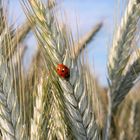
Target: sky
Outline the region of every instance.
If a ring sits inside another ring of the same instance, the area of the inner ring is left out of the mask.
[[[108,52],[108,48],[110,44],[113,31],[114,21],[114,16],[115,14],[114,9],[116,8],[116,4],[115,0],[84,0],[86,1],[80,0],[61,0],[60,4],[59,2],[59,7],[61,7],[61,13],[63,9],[64,14],[65,12],[66,17],[65,21],[70,27],[75,38],[77,38],[81,37],[89,31],[95,25],[100,22],[103,22],[103,26],[99,33],[97,35],[88,45],[86,49],[87,53],[88,51],[89,61],[90,63],[92,68],[94,68],[95,75],[98,77],[100,83],[105,86],[107,85],[107,79],[106,81],[107,75],[107,71],[106,67],[107,61]],[[21,23],[25,20],[25,16],[22,11],[22,9],[20,5],[19,0],[11,0],[10,3],[10,17],[11,21],[16,21],[17,25]],[[35,44],[36,43],[32,37],[30,37],[27,43],[29,47],[30,45],[29,52],[33,52]],[[27,55],[29,58],[29,53]]]

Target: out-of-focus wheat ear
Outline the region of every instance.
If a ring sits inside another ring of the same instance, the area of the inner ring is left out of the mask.
[[[6,18],[4,14],[3,6],[3,2],[4,1],[0,0],[0,35],[5,27],[6,21],[6,19],[4,18]]]
[[[88,92],[92,92],[90,94],[91,98],[92,96],[92,101],[91,101],[93,106],[93,108],[92,106],[94,112],[95,112],[96,121],[98,125],[102,129],[104,124],[105,118],[107,111],[107,94],[104,90],[102,86],[98,83],[97,79],[94,77],[94,73],[90,72],[90,67],[86,65],[86,66],[83,68],[87,71],[87,79],[88,87]],[[92,90],[90,91],[89,90],[90,88]],[[84,68],[86,67],[87,67],[89,68]]]
[[[10,52],[8,49],[10,48],[5,48],[5,56],[4,54],[5,59],[9,59],[9,55],[10,56],[12,57],[14,49],[15,51],[18,43],[19,44],[23,40],[24,40],[26,36],[29,32],[31,28],[31,27],[28,26],[30,25],[29,22],[27,23],[28,22],[24,23],[15,33],[15,30],[13,26],[14,25],[8,26],[4,26],[7,25],[8,25],[8,20],[6,16],[6,14],[4,14],[3,5],[0,8],[1,8],[0,11],[0,34],[3,34],[3,37],[8,38],[10,37],[11,39]],[[1,38],[0,43],[1,41],[2,47],[4,43],[7,43],[2,40],[5,38]],[[9,31],[9,32],[7,31],[8,29]]]
[[[43,90],[42,85],[43,87],[43,78],[42,76],[39,80],[37,87],[37,90],[36,95],[37,93],[35,100],[35,104],[33,114],[34,112],[33,117],[33,119],[31,121],[31,140],[36,140],[34,139],[38,140],[41,139],[41,135],[40,128],[39,129],[40,125],[40,122],[42,118],[40,117],[42,117],[42,113],[40,112],[42,112],[44,108],[43,103],[43,94],[44,94],[42,90]]]
[[[75,60],[81,53],[83,49],[84,51],[84,49],[87,45],[87,44],[91,42],[92,40],[101,29],[101,28],[103,25],[103,23],[101,22],[97,24],[92,28],[92,29],[79,40],[77,44],[76,42],[74,45],[74,50],[75,54],[74,52],[73,57]]]
[[[137,112],[136,111],[137,103],[138,102],[134,101],[133,100],[132,105],[130,112],[130,116],[129,121],[131,127],[130,128],[130,133],[129,134],[131,139],[135,139],[134,136],[135,138],[135,134],[136,120],[136,116]]]
[[[11,43],[11,49],[10,54],[7,55],[7,59],[10,59],[11,58],[13,54],[16,49],[16,48],[18,45],[20,43],[25,39],[31,30],[31,23],[30,25],[29,21],[27,21],[21,25],[22,26],[18,28],[12,36]]]
[[[136,27],[140,17],[140,2],[137,0],[129,0],[128,4],[125,11],[124,16],[123,16],[120,24],[117,28],[116,32],[114,36],[111,49],[109,54],[108,63],[108,69],[109,79],[110,77],[112,87],[116,88],[115,87],[118,85],[118,81],[122,78],[121,77],[122,72],[126,66],[127,63],[131,53],[133,49],[132,46],[132,42],[135,36]]]
[[[35,140],[34,139],[38,140],[47,138],[48,133],[49,121],[50,117],[49,119],[49,115],[48,113],[50,112],[52,99],[50,87],[51,87],[50,82],[48,79],[47,82],[44,80],[43,79],[43,75],[39,78],[39,82],[37,86],[37,91],[35,97],[35,104],[33,114],[33,118],[31,122],[31,140]],[[44,88],[45,85],[45,90]]]
[[[25,76],[23,64],[23,60],[24,54],[27,48],[27,46],[25,46],[22,44],[18,45],[17,45],[16,51],[14,51],[14,53],[12,57],[11,59],[10,57],[10,61],[12,58],[12,63],[14,68],[15,74],[14,83],[15,81],[16,87],[16,92],[18,93],[17,97],[18,95],[18,99],[20,102],[21,112],[22,116],[25,116],[23,117],[24,123],[22,123],[27,125],[24,126],[24,130],[26,130],[28,137],[29,135],[29,130],[31,113],[29,112],[31,112],[31,108],[30,106],[31,102],[30,97],[32,94],[28,87],[28,82],[24,79],[26,79]]]
[[[112,118],[112,105],[110,93],[110,91],[109,89],[107,93],[108,99],[108,105],[106,118],[103,130],[103,140],[109,140],[110,136],[110,133],[111,123],[113,123]]]
[[[140,106],[140,102],[138,101],[133,105],[135,105],[134,108],[134,119],[133,123],[134,121],[133,126],[133,132],[135,133],[132,133],[134,138],[135,140],[136,138],[136,140],[140,138],[139,130],[140,124],[139,122],[138,124],[139,120],[138,122],[139,118],[140,112],[139,114]]]
[[[0,18],[0,24],[1,22],[0,26],[1,30],[0,28],[0,47],[1,45],[0,50],[0,58],[2,56],[4,60],[6,58],[6,54],[7,56],[9,52],[10,54],[10,51],[8,51],[8,47],[7,48],[6,45],[8,46],[10,44],[8,44],[9,38],[10,40],[13,33],[12,26],[10,27],[8,26],[7,21],[5,16],[1,13]],[[3,8],[2,9],[3,11]]]
[[[56,1],[54,0],[48,0],[48,4],[47,5],[49,9],[51,9],[55,7],[56,5]]]
[[[0,68],[1,76],[1,104],[0,109],[1,121],[0,121],[3,138],[4,139],[18,139],[22,137],[23,133],[22,129],[23,129],[22,119],[20,112],[20,106],[17,93],[17,89],[16,84],[13,79],[15,79],[15,72],[11,69],[14,69],[12,65],[14,64],[9,65],[10,67],[8,70],[6,62],[1,59],[2,64],[1,64]],[[9,71],[10,69],[10,73]]]
[[[37,89],[38,85],[38,84],[42,84],[40,83],[40,79],[44,76],[45,77],[44,73],[42,72],[44,72],[41,66],[42,66],[42,59],[40,59],[39,51],[37,50],[36,54],[33,56],[31,64],[30,63],[29,67],[27,71],[24,71],[24,100],[23,104],[26,111],[25,114],[26,120],[25,120],[28,125],[28,132],[30,135],[31,129],[30,131],[31,127],[32,123],[31,123],[34,111],[34,105],[36,105],[36,101],[35,98],[37,94],[39,94]],[[44,84],[44,80],[45,80],[47,84],[47,80],[43,78],[43,82]],[[42,86],[43,88],[43,85]]]
[[[11,90],[12,86],[12,82],[10,78],[11,78],[8,74],[7,70],[6,65],[5,66],[4,64],[0,66],[1,84],[1,91],[0,96],[1,94],[0,100],[1,104],[0,109],[0,116],[1,114],[0,121],[0,125],[3,139],[5,140],[7,139],[16,140],[15,131],[16,121],[18,120],[19,114],[19,108],[14,108],[17,107],[17,96],[15,96],[15,94],[13,90]],[[16,113],[16,116],[13,114],[14,113]],[[13,106],[15,103],[15,107]],[[12,115],[10,112],[12,111]],[[5,76],[2,76],[3,75]],[[13,118],[14,117],[16,118]]]
[[[52,108],[52,104],[54,104],[54,100],[52,95],[53,93],[51,83],[51,76],[48,70],[46,70],[46,66],[47,66],[44,61],[44,58],[39,48],[35,56],[31,65],[31,67],[33,67],[35,68],[31,70],[31,76],[35,77],[36,81],[35,84],[37,87],[37,91],[33,92],[35,93],[31,95],[35,97],[33,97],[33,103],[34,107],[33,112],[33,117],[31,123],[31,139],[35,139],[36,138],[38,140],[43,139],[47,139],[49,140],[49,136],[50,128],[52,128],[52,124],[54,124],[50,121],[51,119],[51,114],[55,115],[51,112],[53,112]],[[31,85],[32,87],[35,85]],[[53,119],[52,121],[54,121]]]
[[[140,73],[140,58],[137,58],[129,68],[126,74],[122,77],[121,81],[119,81],[120,83],[116,88],[112,95],[112,99],[113,105],[112,107],[114,111],[116,110],[115,107],[117,107],[122,101],[131,89],[135,84],[135,82],[138,77]]]
[[[19,44],[16,49],[11,58],[14,65],[15,65],[15,69],[18,69],[19,66],[22,66],[22,63],[24,55],[27,49],[27,46],[23,45],[24,44]],[[17,72],[17,74],[18,74],[18,73]]]
[[[113,116],[115,119],[115,132],[113,136],[110,138],[116,137],[116,139],[120,139],[121,137],[127,140],[132,139],[136,140],[140,138],[139,130],[140,124],[138,120],[139,119],[140,111],[140,106],[139,87],[139,82],[129,93],[124,100],[117,108],[117,110]],[[124,125],[124,121],[126,122]],[[124,133],[121,133],[122,132]]]
[[[13,66],[12,60],[7,64],[5,59],[4,58],[3,52],[5,52],[5,49],[8,48],[10,52],[11,37],[7,35],[8,33],[9,35],[9,30],[7,30],[6,36],[6,38],[2,37],[4,38],[3,43],[4,41],[2,48],[1,46],[0,54],[1,52],[0,63],[0,85],[1,90],[0,95],[0,103],[1,101],[0,108],[0,124],[3,140],[9,140],[7,139],[13,140],[22,139],[23,134],[27,135],[24,133],[22,118],[23,119],[20,113],[21,110],[16,89],[16,84],[13,82],[15,78],[14,64]],[[0,36],[1,38],[2,36],[2,35]],[[7,26],[6,24],[5,26]]]

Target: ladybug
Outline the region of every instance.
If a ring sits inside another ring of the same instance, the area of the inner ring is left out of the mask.
[[[57,67],[56,72],[57,70],[57,74],[61,77],[66,79],[69,78],[70,74],[70,71],[68,67],[63,64],[58,64]]]

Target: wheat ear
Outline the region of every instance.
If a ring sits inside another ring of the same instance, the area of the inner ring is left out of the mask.
[[[119,81],[121,78],[122,73],[124,69],[125,68],[131,53],[132,49],[131,44],[135,36],[135,33],[137,25],[139,19],[140,7],[140,2],[136,0],[132,0],[131,2],[130,0],[125,11],[125,13],[121,21],[121,23],[117,30],[116,35],[115,33],[114,37],[111,50],[110,51],[108,62],[108,69],[109,77],[111,81],[111,83],[110,83],[112,88],[111,90],[115,89],[115,87],[120,83],[116,82]],[[111,94],[113,94],[113,91],[111,91]]]
[[[5,28],[7,28],[7,30],[5,29],[3,30],[5,34],[2,32],[0,36],[1,40],[0,55],[0,85],[1,90],[0,95],[0,125],[2,133],[3,140],[15,140],[22,139],[26,138],[24,137],[26,132],[25,131],[24,126],[21,121],[22,121],[21,115],[20,112],[20,108],[18,100],[16,91],[14,87],[13,81],[15,74],[13,70],[14,69],[12,63],[12,61],[9,66],[7,64],[3,54],[5,52],[5,48],[8,47],[10,51],[10,46],[11,41],[9,35],[7,34],[11,31],[9,31],[7,25],[5,25]],[[9,45],[7,45],[8,43]]]
[[[114,120],[114,125],[111,126],[112,133],[111,134],[111,139],[115,138],[120,140],[127,139],[129,140],[134,139],[134,140],[139,139],[139,133],[138,129],[140,124],[138,121],[139,111],[139,95],[135,87],[134,90],[132,90],[122,103],[117,109],[117,110],[114,116],[113,115],[115,122]],[[125,120],[125,125],[124,123]]]
[[[138,21],[139,21],[140,9],[140,2],[137,0],[129,0],[128,4],[125,11],[124,15],[122,18],[120,26],[117,29],[113,39],[112,47],[110,51],[108,62],[108,73],[109,77],[110,95],[108,96],[109,98],[109,105],[110,103],[109,110],[107,120],[107,124],[109,124],[108,127],[106,124],[105,128],[107,133],[105,135],[105,139],[107,139],[109,138],[109,134],[110,122],[110,118],[112,115],[112,109],[115,105],[114,101],[116,97],[116,94],[114,99],[114,95],[114,94],[116,90],[117,89],[115,88],[120,86],[120,80],[122,80],[122,75],[125,68],[129,59],[131,53],[133,49],[131,46],[132,44],[132,42],[135,36],[135,33]],[[119,91],[117,96],[121,96],[123,94],[120,92]]]
[[[47,139],[48,132],[49,122],[49,118],[50,120],[48,113],[51,107],[51,102],[52,102],[51,98],[53,97],[49,97],[51,93],[50,87],[50,83],[49,79],[48,81],[44,83],[43,76],[43,75],[39,78],[39,82],[37,86],[37,90],[36,95],[37,93],[35,100],[35,104],[33,114],[33,118],[31,122],[31,140],[41,140],[39,139],[45,140],[46,137]],[[44,90],[43,86],[46,86],[45,90]],[[46,93],[47,91],[47,95]]]
[[[24,120],[23,122],[24,119],[21,114],[22,110],[21,109],[20,102],[18,99],[18,95],[16,81],[15,82],[16,76],[15,67],[13,64],[13,59],[10,59],[7,63],[6,55],[10,54],[10,53],[12,46],[12,32],[13,32],[10,27],[7,26],[7,22],[6,19],[3,14],[3,6],[1,2],[0,5],[0,18],[1,22],[0,27],[0,86],[1,90],[0,95],[0,124],[2,135],[2,139],[5,140],[15,140],[22,139],[20,140],[26,139],[28,138],[25,127]]]
[[[113,104],[112,108],[113,106],[113,110],[118,104],[122,103],[121,102],[127,94],[135,84],[135,81],[138,77],[140,73],[140,58],[137,58],[137,60],[133,62],[133,63],[130,67],[127,72],[122,78],[120,82],[120,85],[117,86],[115,91],[114,92],[112,96],[112,100],[114,104]]]
[[[20,42],[22,42],[24,40],[31,30],[31,26],[29,22],[27,21],[23,24],[22,24],[20,28],[16,30],[17,31],[13,33],[11,41],[11,49],[10,54],[6,56],[8,60],[9,58],[10,60],[10,58],[13,54],[16,49],[16,48]]]
[[[50,112],[50,116],[49,125],[48,124],[49,128],[47,139],[49,140],[53,140],[55,138],[63,140],[69,140],[68,136],[67,127],[65,123],[64,119],[63,115],[64,116],[63,112],[60,107],[58,101],[58,99],[56,99],[56,95],[53,94],[56,94],[56,90],[55,93],[53,89],[52,91],[53,97],[53,103],[51,104],[51,108],[49,114]]]
[[[91,107],[87,98],[86,93],[86,88],[84,88],[84,84],[82,79],[82,73],[79,73],[79,71],[77,65],[70,57],[71,57],[67,48],[66,50],[66,54],[63,61],[63,58],[58,48],[59,44],[56,43],[54,38],[51,33],[51,29],[49,25],[46,21],[52,21],[52,20],[51,16],[52,16],[47,9],[47,16],[46,16],[43,11],[44,7],[41,3],[38,3],[38,1],[32,1],[33,3],[32,4],[33,10],[35,13],[37,23],[37,27],[38,39],[46,44],[46,46],[44,46],[44,49],[45,53],[49,54],[51,61],[54,65],[55,67],[58,63],[62,63],[66,65],[70,68],[71,74],[70,79],[67,81],[60,78],[59,79],[60,84],[63,91],[63,95],[62,95],[65,108],[66,115],[69,120],[69,127],[71,128],[73,136],[78,140],[93,139],[98,139],[97,127],[96,126],[95,119],[92,115],[90,111]]]
[[[117,104],[112,102],[117,99],[114,98],[118,98],[115,96],[121,96],[122,94],[123,98],[126,94],[125,95],[121,92],[118,92],[118,95],[116,95],[116,87],[120,87],[120,80],[122,80],[123,74],[123,72],[126,67],[132,51],[133,50],[131,46],[132,44],[132,42],[135,36],[135,33],[138,21],[139,21],[140,9],[140,2],[136,0],[131,0],[133,1],[129,1],[120,25],[118,28],[113,40],[112,47],[110,51],[110,53],[108,61],[108,71],[110,82],[109,80],[110,90],[112,98],[111,100],[112,104]],[[112,105],[113,108],[116,105]],[[119,98],[118,99],[119,101]]]
[[[125,68],[128,58],[129,57],[132,50],[132,48],[130,47],[133,40],[135,36],[135,33],[137,25],[139,19],[140,7],[140,2],[137,0],[130,0],[128,4],[123,17],[121,21],[121,23],[119,27],[118,27],[116,31],[117,31],[114,37],[112,45],[110,52],[108,62],[109,60],[108,66],[109,76],[113,83],[117,77],[117,79],[120,78],[120,72]]]

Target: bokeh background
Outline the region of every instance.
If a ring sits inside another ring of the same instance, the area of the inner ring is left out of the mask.
[[[87,52],[89,57],[90,66],[94,69],[95,73],[95,74],[98,78],[99,82],[104,86],[108,85],[107,84],[107,71],[106,67],[108,50],[108,46],[110,45],[112,34],[113,34],[114,18],[116,7],[117,1],[113,0],[84,0],[86,1],[78,0],[65,0],[63,1],[61,0],[58,4],[57,12],[60,17],[60,19],[62,18],[71,29],[75,40],[76,40],[81,37],[85,34],[99,22],[103,22],[103,27],[93,40],[89,43],[87,48],[86,49]],[[18,26],[23,22],[25,21],[25,16],[22,10],[19,0],[11,0],[9,1],[10,7],[10,14],[9,12],[10,18],[10,22],[12,22],[16,21],[16,26]],[[27,41],[28,51],[26,52],[26,56],[24,61],[24,65],[27,67],[30,62],[33,53],[35,52],[36,48],[36,43],[32,35],[29,35],[26,41]],[[60,7],[61,11],[59,9]]]

